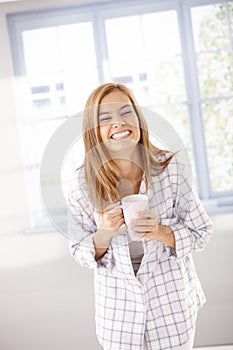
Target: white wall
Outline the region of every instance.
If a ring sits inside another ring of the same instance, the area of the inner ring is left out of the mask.
[[[205,250],[194,255],[197,270],[207,297],[207,302],[200,313],[197,326],[196,339],[196,344],[202,345],[217,344],[233,344],[233,334],[232,330],[233,320],[233,281],[232,276],[233,256],[232,252],[233,244],[233,231],[232,227],[233,219],[233,214],[226,214],[212,217],[215,227],[214,234]]]
[[[45,7],[59,6],[75,3],[68,0],[40,0],[37,5],[35,1],[25,1],[0,5],[0,106],[1,110],[0,119],[0,197],[0,350],[29,350],[100,349],[95,338],[94,319],[94,306],[92,272],[78,266],[70,257],[66,238],[59,234],[50,233],[29,235],[23,234],[23,230],[28,226],[29,222],[19,138],[17,128],[14,97],[13,73],[6,21],[6,13],[22,11]],[[207,249],[195,257],[198,270],[208,298],[208,302],[200,314],[195,344],[204,345],[233,343],[233,337],[230,327],[232,323],[232,274],[233,258],[231,252],[233,238],[231,230],[232,224],[232,214],[213,217],[216,227],[216,231]]]
[[[0,245],[1,249],[0,253],[4,252],[5,258],[1,258],[0,277],[1,284],[0,291],[0,350],[58,350],[101,349],[97,342],[95,335],[94,314],[94,303],[92,271],[79,267],[69,255],[66,238],[58,234],[45,234],[29,236],[24,236],[19,233],[6,239],[1,239]]]

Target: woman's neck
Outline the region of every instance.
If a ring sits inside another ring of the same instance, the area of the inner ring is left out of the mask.
[[[114,160],[118,167],[120,172],[120,177],[124,179],[126,179],[130,181],[133,181],[139,177],[142,177],[144,171],[143,170],[140,163],[126,159],[117,159],[115,160]]]
[[[115,161],[120,171],[120,175],[121,179],[117,185],[117,190],[121,197],[132,194],[137,193],[139,193],[140,186],[142,178],[144,172],[142,168],[139,163],[134,161],[123,159],[117,159]]]

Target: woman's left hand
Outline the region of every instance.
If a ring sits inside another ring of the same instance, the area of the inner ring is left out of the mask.
[[[156,240],[158,236],[158,232],[159,228],[158,221],[156,214],[153,212],[148,210],[146,211],[138,212],[138,217],[132,220],[131,219],[131,224],[130,226],[135,236]]]
[[[143,211],[138,213],[138,217],[137,218],[132,220],[131,223],[131,228],[135,236],[151,239],[151,240],[155,240],[174,248],[176,247],[176,243],[174,233],[170,227],[158,224],[158,220],[156,214],[151,211]]]

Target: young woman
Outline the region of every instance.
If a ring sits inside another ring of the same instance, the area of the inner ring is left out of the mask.
[[[69,235],[72,239],[70,246],[72,254],[80,265],[95,269],[96,327],[98,340],[105,350],[137,350],[188,349],[192,348],[198,309],[205,303],[205,297],[194,267],[191,253],[203,249],[208,241],[213,229],[211,222],[193,191],[184,171],[183,165],[178,163],[176,154],[161,150],[152,145],[149,139],[146,121],[133,95],[124,85],[108,83],[100,86],[93,91],[86,103],[83,119],[83,135],[85,147],[85,157],[84,164],[76,173],[69,196]],[[147,194],[149,201],[149,210],[139,212],[137,218],[131,221],[132,232],[141,239],[130,241],[122,210],[119,205],[123,196],[136,193]]]

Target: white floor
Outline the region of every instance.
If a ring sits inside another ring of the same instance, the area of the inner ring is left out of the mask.
[[[208,347],[202,347],[194,348],[194,350],[233,350],[233,345],[224,345],[224,346]]]

